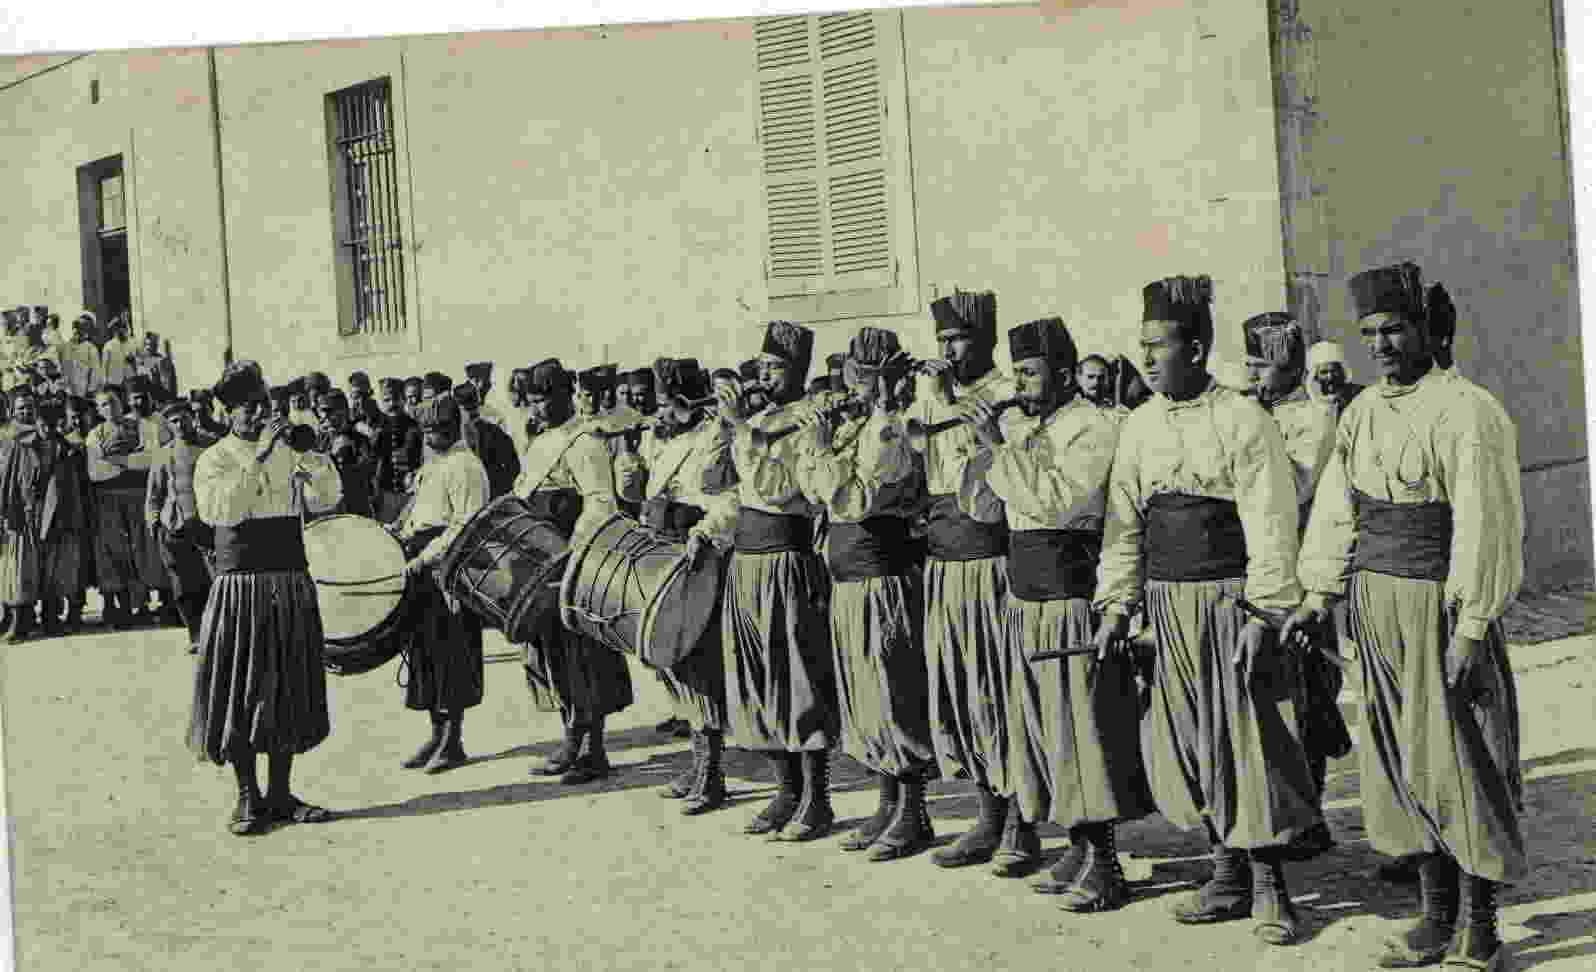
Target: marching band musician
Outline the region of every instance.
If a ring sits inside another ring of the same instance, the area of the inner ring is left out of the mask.
[[[794,423],[813,352],[814,332],[788,321],[768,323],[759,357],[760,381],[742,401],[722,388],[717,397],[720,414],[733,428],[732,454],[738,478],[734,549],[723,604],[723,651],[725,655],[729,733],[741,748],[767,753],[780,784],[776,796],[743,830],[749,834],[776,834],[779,840],[808,841],[828,834],[835,820],[830,800],[828,751],[837,731],[836,693],[825,608],[828,578],[813,550],[812,508],[797,483],[794,435],[772,443],[764,437]],[[695,556],[709,538],[703,525],[694,528],[689,552]],[[768,398],[768,404],[751,414],[743,410]]]
[[[712,495],[705,474],[725,447],[717,422],[706,415],[702,400],[709,395],[708,381],[695,359],[660,358],[655,364],[656,386],[663,401],[658,410],[657,444],[642,510],[642,523],[663,536],[684,541],[695,528],[720,551],[729,548],[736,517],[735,495]],[[718,808],[726,803],[727,793],[722,762],[727,721],[725,669],[719,624],[710,624],[698,646],[686,658],[659,674],[675,706],[675,717],[689,726],[693,757],[692,765],[665,788],[663,795],[685,801],[681,812],[691,817]]]
[[[1048,819],[1069,829],[1071,848],[1035,887],[1039,892],[1063,895],[1062,907],[1075,913],[1118,909],[1130,896],[1115,848],[1115,823],[1144,816],[1153,810],[1137,741],[1139,704],[1132,665],[1118,656],[1099,663],[1088,654],[1048,658],[1037,655],[1092,645],[1091,599],[1101,544],[1107,488],[1121,417],[1075,390],[1076,347],[1063,320],[1048,317],[1007,332],[1020,408],[997,421],[990,405],[972,400],[973,429],[986,449],[984,486],[1002,502],[1010,532],[1006,625],[1010,773],[1003,794],[1015,800],[1014,814],[1026,844],[1036,844],[1034,825]]]
[[[1418,266],[1408,263],[1365,271],[1348,281],[1362,334],[1381,379],[1349,403],[1338,426],[1335,453],[1320,482],[1299,568],[1309,594],[1285,630],[1324,624],[1330,603],[1345,596],[1359,647],[1366,697],[1360,768],[1365,817],[1373,846],[1388,855],[1417,858],[1423,914],[1414,926],[1386,943],[1383,967],[1415,967],[1444,961],[1449,968],[1498,969],[1505,954],[1495,923],[1500,885],[1524,878],[1528,865],[1520,820],[1522,795],[1516,687],[1499,620],[1522,582],[1524,525],[1515,429],[1485,390],[1437,371],[1434,348],[1451,338],[1450,301],[1438,284],[1426,297]]]
[[[925,849],[935,838],[925,801],[925,786],[937,768],[925,693],[927,683],[923,642],[923,582],[909,537],[909,524],[923,497],[923,482],[897,406],[907,391],[908,372],[897,336],[890,331],[865,326],[852,341],[844,366],[847,387],[865,411],[834,423],[829,412],[815,411],[803,420],[806,434],[799,440],[798,477],[806,495],[829,513],[826,558],[831,577],[831,644],[838,691],[841,748],[877,776],[881,796],[876,814],[841,845],[848,851],[868,850],[870,861],[894,860]]]
[[[968,423],[959,423],[915,445],[923,451],[929,501],[925,578],[925,631],[931,728],[941,776],[971,780],[981,802],[977,823],[950,846],[932,853],[933,861],[941,867],[963,867],[992,860],[1002,844],[1004,855],[994,872],[1013,877],[1035,868],[1041,856],[1032,831],[1030,846],[1020,846],[1021,829],[1008,826],[1010,802],[1000,794],[1006,787],[1008,760],[1003,610],[1007,594],[1008,532],[1000,502],[980,491],[966,467],[981,445]],[[940,388],[933,394],[920,395],[914,410],[926,428],[966,416],[971,399],[993,404],[1014,397],[1014,383],[995,368],[996,294],[956,292],[929,305],[943,359],[925,362]]]
[[[1140,343],[1153,398],[1124,419],[1112,470],[1095,605],[1103,615],[1094,639],[1100,659],[1123,649],[1130,615],[1143,602],[1157,645],[1150,708],[1143,720],[1142,750],[1153,795],[1162,815],[1183,829],[1206,828],[1213,849],[1214,875],[1200,890],[1176,903],[1175,918],[1190,925],[1253,917],[1255,936],[1272,945],[1295,942],[1299,929],[1283,873],[1287,844],[1320,821],[1316,790],[1298,735],[1296,712],[1300,691],[1294,656],[1275,644],[1268,623],[1249,617],[1246,608],[1276,614],[1291,610],[1301,598],[1296,573],[1296,495],[1289,458],[1277,426],[1255,402],[1216,384],[1206,367],[1213,341],[1212,282],[1205,276],[1165,278],[1146,285]]]
[[[575,550],[618,508],[611,455],[601,439],[591,434],[593,422],[574,419],[573,381],[557,359],[547,359],[532,368],[527,385],[529,416],[542,431],[529,442],[513,492],[527,501],[534,515],[552,522],[569,538],[569,548]],[[562,784],[581,784],[606,777],[612,771],[604,749],[604,719],[630,705],[635,696],[624,656],[587,637],[567,630],[552,612],[543,630],[525,646],[524,661],[529,689],[539,710],[561,713],[565,739],[553,755],[532,765],[532,775],[560,776]]]
[[[193,475],[198,518],[215,528],[215,577],[201,626],[201,645],[188,738],[190,749],[203,761],[233,764],[239,793],[229,830],[237,836],[261,833],[272,822],[320,822],[331,818],[330,812],[294,797],[290,785],[293,757],[319,745],[330,733],[322,627],[315,585],[308,572],[300,514],[334,508],[340,496],[339,478],[328,457],[295,450],[286,441],[291,428],[285,421],[270,419],[267,385],[255,361],[237,361],[227,367],[213,392],[226,409],[231,435],[202,452]],[[263,796],[257,783],[256,754],[269,754],[269,784]]]
[[[471,518],[489,502],[490,486],[485,466],[463,440],[461,410],[453,395],[439,394],[420,406],[419,419],[430,455],[417,474],[413,503],[400,521],[390,527],[409,557],[404,568],[414,591],[403,651],[410,672],[403,703],[407,709],[430,712],[432,727],[431,737],[401,765],[437,774],[464,764],[468,760],[462,742],[464,711],[482,703],[484,692],[483,624],[473,612],[465,611],[444,594],[436,576],[441,560]]]
[[[1301,327],[1288,313],[1274,312],[1253,316],[1243,324],[1243,339],[1250,384],[1246,392],[1270,413],[1280,430],[1293,471],[1296,489],[1299,537],[1306,528],[1315,489],[1334,445],[1336,417],[1326,406],[1310,399],[1305,386],[1306,349]],[[1341,669],[1325,656],[1338,650],[1332,631],[1317,631],[1315,649],[1301,653],[1300,667],[1304,688],[1303,704],[1299,712],[1300,732],[1321,803],[1329,760],[1346,756],[1352,750],[1352,741],[1337,701],[1343,682]],[[1311,858],[1329,849],[1334,843],[1327,826],[1322,820],[1292,846],[1298,858]]]

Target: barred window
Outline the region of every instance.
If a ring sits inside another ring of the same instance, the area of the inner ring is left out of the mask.
[[[337,92],[329,97],[334,147],[334,197],[340,283],[339,334],[396,334],[406,329],[405,272],[395,125],[390,79],[382,78]]]

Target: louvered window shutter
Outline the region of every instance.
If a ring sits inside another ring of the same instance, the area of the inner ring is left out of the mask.
[[[756,23],[760,142],[762,148],[767,225],[766,277],[770,297],[879,288],[895,284],[887,172],[884,99],[879,57],[883,31],[878,13],[860,13],[769,18]]]

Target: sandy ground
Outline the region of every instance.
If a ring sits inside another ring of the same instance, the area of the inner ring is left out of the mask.
[[[424,716],[402,711],[395,667],[331,682],[334,736],[295,767],[299,795],[347,814],[328,825],[287,827],[253,839],[231,838],[223,826],[233,800],[230,772],[195,762],[183,748],[193,665],[177,629],[32,642],[0,650],[18,968],[99,970],[608,969],[982,970],[1031,969],[1369,969],[1381,938],[1413,913],[1413,892],[1367,882],[1361,874],[1379,860],[1363,839],[1353,760],[1334,766],[1328,813],[1340,847],[1294,872],[1293,890],[1312,931],[1307,942],[1284,950],[1256,944],[1245,923],[1186,929],[1166,917],[1170,896],[1205,877],[1202,842],[1155,817],[1121,829],[1121,844],[1139,896],[1117,914],[1074,917],[1017,881],[994,878],[980,868],[944,872],[925,856],[879,865],[839,850],[836,836],[806,845],[768,843],[738,832],[771,790],[761,762],[737,753],[730,760],[737,803],[720,812],[689,819],[655,792],[687,759],[684,743],[651,732],[669,706],[655,678],[636,670],[637,704],[613,721],[611,746],[618,773],[603,784],[572,788],[526,774],[529,756],[552,750],[560,734],[557,719],[531,709],[518,660],[490,633],[487,701],[467,718],[466,744],[475,762],[434,778],[397,766],[427,731]],[[1596,969],[1596,755],[1591,702],[1596,685],[1596,639],[1579,638],[1514,648],[1522,692],[1532,878],[1507,895],[1502,924],[1519,969]],[[932,809],[939,836],[951,840],[973,817],[973,799],[957,782],[936,788]],[[872,812],[874,789],[856,765],[841,767],[835,804],[845,825]],[[1050,860],[1065,842],[1054,828],[1043,832]]]

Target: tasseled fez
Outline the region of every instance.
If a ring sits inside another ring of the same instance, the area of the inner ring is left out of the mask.
[[[552,398],[569,398],[573,393],[570,374],[558,359],[551,358],[534,365],[529,372],[526,390],[528,394]]]
[[[267,386],[258,363],[251,360],[239,360],[230,364],[225,368],[221,377],[212,389],[212,394],[224,407],[233,408],[252,400],[257,400],[267,396]]]
[[[807,376],[811,364],[814,340],[813,330],[785,320],[768,322],[760,354],[782,361],[793,374],[791,379],[794,386],[801,386]]]
[[[1062,319],[1058,317],[1050,317],[1029,322],[1007,331],[1011,361],[1016,362],[1032,358],[1046,359],[1053,371],[1073,371],[1076,367],[1078,352],[1072,337]]]
[[[418,407],[416,419],[423,429],[448,428],[458,428],[460,421],[460,408],[452,394],[441,394]]]
[[[1211,306],[1213,298],[1213,286],[1211,278],[1205,274],[1195,277],[1178,275],[1150,282],[1143,289],[1144,314],[1143,321],[1169,321],[1180,325],[1211,346],[1213,327]]]
[[[615,386],[616,368],[612,365],[605,364],[579,372],[577,380],[582,390],[601,396],[613,390]]]
[[[1306,346],[1301,327],[1291,315],[1283,312],[1269,312],[1249,318],[1242,326],[1247,360],[1301,370],[1306,364]]]
[[[449,393],[462,410],[472,410],[480,408],[481,402],[480,394],[475,385],[469,382],[464,382],[454,386]]]
[[[930,306],[938,337],[952,333],[966,334],[986,347],[996,347],[997,339],[996,297],[993,292],[967,292],[956,289],[952,295],[934,300]]]
[[[487,378],[491,376],[493,366],[491,362],[475,362],[466,365],[464,372],[468,379]]]
[[[1360,319],[1376,313],[1391,313],[1399,315],[1413,323],[1426,326],[1433,337],[1449,338],[1455,336],[1456,308],[1444,286],[1438,283],[1425,290],[1420,268],[1410,261],[1363,271],[1351,278],[1348,285],[1355,307],[1355,316]]]
[[[430,371],[423,378],[423,386],[434,393],[439,395],[450,390],[453,385],[452,379],[440,372]]]
[[[903,355],[899,338],[893,331],[872,327],[863,327],[851,341],[849,351],[844,360],[844,379],[850,384],[863,379],[871,380],[884,376],[890,386],[907,375],[907,357]]]
[[[695,358],[661,358],[656,360],[652,374],[656,380],[656,386],[659,396],[667,401],[682,398],[698,401],[711,395],[708,378]]]

